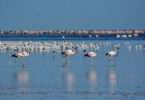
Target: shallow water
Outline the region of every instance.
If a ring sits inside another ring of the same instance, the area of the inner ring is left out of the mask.
[[[31,52],[29,57],[22,58],[15,59],[10,56],[14,51],[6,51],[0,53],[0,99],[5,100],[44,100],[48,99],[55,100],[61,99],[59,100],[97,100],[95,99],[102,100],[145,100],[145,76],[144,78],[145,72],[145,49],[141,45],[145,44],[145,41],[131,41],[70,41],[68,42],[75,45],[78,44],[89,44],[89,47],[86,47],[85,49],[97,52],[97,56],[94,58],[88,58],[83,56],[83,49],[79,49],[75,55],[68,57],[62,56],[60,52],[53,53],[52,51],[46,52]],[[120,45],[119,54],[115,57],[109,60],[104,54],[111,49],[114,44]],[[97,47],[91,48],[90,44],[97,44]],[[49,43],[54,43],[54,41],[45,41]],[[66,46],[70,46],[67,43]]]

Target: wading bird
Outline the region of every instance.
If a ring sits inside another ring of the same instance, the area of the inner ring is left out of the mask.
[[[11,55],[11,57],[19,58],[24,57],[30,56],[29,55],[29,53],[25,51],[21,51],[23,52],[17,52]]]

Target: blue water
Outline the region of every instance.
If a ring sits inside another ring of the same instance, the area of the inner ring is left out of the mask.
[[[97,43],[100,45],[100,49],[96,51],[98,55],[94,58],[87,58],[83,56],[83,52],[79,51],[73,56],[65,58],[59,53],[55,53],[55,54],[51,52],[47,53],[31,53],[29,57],[16,59],[11,57],[9,52],[0,52],[0,100],[60,100],[103,100],[145,100],[145,77],[144,79],[145,73],[145,50],[136,46],[140,45],[145,43],[145,40],[139,41],[135,40],[131,41],[118,41],[120,40],[109,41],[109,46],[104,45],[107,41],[101,41],[85,41],[85,43]],[[105,55],[106,52],[110,50],[113,44],[117,44],[121,44],[118,56],[110,60]],[[72,42],[78,43],[83,41],[69,41]],[[130,44],[132,47],[130,50],[128,47]],[[24,80],[21,79],[21,74]]]

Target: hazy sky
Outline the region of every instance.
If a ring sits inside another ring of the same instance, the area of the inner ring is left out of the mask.
[[[90,29],[103,28],[145,28],[145,0],[0,0],[0,29],[76,29],[80,28],[82,29],[86,28]]]

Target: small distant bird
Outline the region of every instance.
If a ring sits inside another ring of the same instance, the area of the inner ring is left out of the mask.
[[[115,44],[117,45],[113,45],[113,49],[119,50],[120,48],[120,44]]]
[[[143,45],[143,49],[145,50],[145,45]]]

